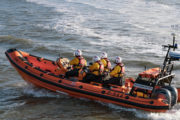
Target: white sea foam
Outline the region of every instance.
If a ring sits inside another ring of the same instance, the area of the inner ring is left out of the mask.
[[[105,103],[98,101],[97,102],[99,103],[110,108],[115,109],[115,111],[120,112],[120,111],[124,111],[133,112],[136,117],[145,119],[162,120],[179,120],[180,118],[179,113],[180,115],[180,108],[179,110],[180,105],[178,103],[173,109],[168,111],[164,113],[155,113],[147,112],[132,108],[127,108],[123,107],[113,104],[109,103]],[[38,88],[33,86],[34,85],[28,84],[26,85],[28,86],[25,86],[23,93],[34,97],[49,97],[54,98],[69,97],[65,95],[64,94],[54,93],[49,91],[42,88]],[[88,101],[90,100],[83,98],[79,98],[82,100]],[[24,104],[23,102],[22,104]],[[16,107],[16,104],[15,105]]]
[[[52,29],[60,32],[61,33],[68,33],[80,35],[86,37],[92,37],[92,40],[87,41],[89,45],[96,46],[101,46],[108,47],[112,46],[117,47],[121,47],[126,50],[129,54],[133,54],[138,53],[145,54],[147,53],[154,54],[161,57],[163,56],[161,48],[158,44],[165,43],[169,43],[171,38],[170,33],[175,31],[176,33],[180,33],[180,30],[172,30],[170,26],[180,24],[178,17],[179,11],[177,11],[175,7],[167,4],[162,4],[158,2],[154,1],[138,0],[131,1],[127,0],[121,1],[115,0],[111,1],[103,0],[66,0],[62,1],[54,0],[27,0],[28,2],[32,2],[43,5],[47,7],[52,7],[58,12],[63,13],[63,15],[52,20],[52,23],[44,24],[40,25],[46,29]],[[123,29],[128,30],[124,33]],[[154,37],[150,37],[153,33]],[[143,35],[147,33],[149,35]],[[167,37],[164,40],[163,37]],[[139,35],[139,33],[143,33]],[[138,49],[143,48],[145,49]],[[94,50],[97,51],[97,49]]]
[[[72,21],[68,21],[71,20],[67,18],[66,20],[62,21],[59,22],[62,24],[66,23],[68,27],[67,21],[69,23],[72,28],[73,25],[71,24],[80,22],[76,27],[76,23],[75,25],[74,29],[78,30],[79,32],[79,29],[83,29],[85,27],[78,27],[83,21],[88,20],[91,18],[103,17],[96,13],[90,16],[84,16],[89,13],[84,13],[81,9],[77,9],[71,4],[69,3],[75,3],[86,4],[94,7],[99,9],[112,10],[117,12],[124,13],[128,20],[127,22],[144,29],[145,30],[149,30],[148,28],[155,27],[151,29],[150,30],[154,29],[153,30],[153,32],[156,28],[156,25],[159,25],[157,24],[169,27],[171,27],[164,24],[166,24],[173,21],[175,22],[174,18],[177,18],[177,12],[174,12],[175,8],[172,7],[167,5],[162,4],[158,4],[154,2],[150,2],[138,0],[130,1],[124,1],[120,2],[115,0],[114,1],[96,0],[85,0],[87,1],[81,0],[70,0],[64,1],[64,5],[59,4],[63,1],[59,2],[55,0],[54,1],[44,0],[38,1],[40,0],[26,0],[30,2],[34,2],[38,4],[42,4],[49,7],[53,7],[59,12],[68,13],[70,18],[72,17]],[[167,12],[169,12],[169,14],[167,17]],[[111,15],[110,17],[116,17],[112,15]],[[149,23],[149,27],[145,26],[148,25]],[[83,10],[86,12],[88,11]],[[70,16],[73,15],[74,13],[74,16]],[[121,14],[118,15],[121,16]],[[160,32],[159,29],[158,32]],[[113,18],[116,19],[118,18]]]
[[[131,108],[127,108],[119,106],[114,104],[107,103],[97,102],[105,106],[107,106],[111,108],[116,110],[117,112],[124,111],[132,112],[134,113],[136,117],[146,119],[161,120],[179,120],[180,118],[179,113],[180,115],[180,109],[173,108],[173,109],[168,111],[164,113],[154,113],[143,111],[137,109]],[[178,105],[180,104],[176,105],[176,106],[180,106]]]
[[[43,97],[58,98],[67,97],[67,96],[61,93],[57,93],[49,91],[43,88],[40,88],[36,87],[33,85],[29,83],[24,89],[23,92],[24,94],[29,95],[35,97]]]
[[[147,118],[149,118],[155,120],[179,120],[180,118],[179,113],[180,115],[180,109],[176,109],[174,110],[170,110],[165,113],[150,113],[146,114]],[[140,114],[139,117],[142,117]]]
[[[156,45],[149,45],[145,43],[147,38],[143,35],[140,37],[135,34],[142,31],[144,32],[156,34],[163,37],[168,35],[172,32],[171,25],[176,24],[180,24],[178,21],[178,16],[179,12],[172,6],[156,3],[158,2],[137,0],[131,1],[128,0],[124,1],[112,0],[114,1],[98,0],[67,0],[63,1],[53,0],[27,0],[28,2],[32,2],[43,5],[47,7],[52,7],[58,12],[63,13],[63,15],[58,18],[54,18],[50,24],[40,25],[46,29],[52,29],[58,31],[62,33],[67,33],[76,34],[87,37],[93,37],[98,38],[99,41],[96,40],[88,41],[90,45],[109,46],[128,46],[128,52],[131,53],[135,52],[146,53],[146,52],[151,53],[155,52],[156,56],[161,56],[161,48]],[[123,24],[127,24],[127,29],[132,30],[128,27],[139,29],[139,31],[129,31],[132,33],[127,36],[125,32],[120,35],[122,27],[116,20],[120,20]],[[148,49],[142,49],[138,52],[136,48],[138,47],[140,48],[145,46]],[[97,27],[107,27],[102,29],[93,29]],[[155,42],[154,38],[150,38],[149,41]],[[118,29],[120,30],[113,30]]]

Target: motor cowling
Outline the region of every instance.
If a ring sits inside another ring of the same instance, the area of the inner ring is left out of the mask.
[[[172,86],[165,86],[162,88],[164,88],[170,91],[171,95],[171,106],[173,106],[177,103],[178,97],[178,93],[176,88]]]
[[[158,88],[160,89],[156,89],[152,95],[152,97],[156,99],[161,98],[163,99],[163,102],[169,105],[169,110],[171,107],[171,100],[172,102],[171,98],[172,100],[171,93],[168,89],[164,88]]]

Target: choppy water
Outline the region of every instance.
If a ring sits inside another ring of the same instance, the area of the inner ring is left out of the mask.
[[[126,76],[131,76],[136,77],[138,73],[143,71],[145,65],[149,68],[156,67],[161,65],[165,54],[162,50],[161,45],[171,43],[172,37],[169,35],[174,31],[177,35],[178,44],[180,43],[179,39],[180,27],[180,0],[92,0],[0,0],[0,86],[0,120],[60,120],[79,120],[83,119],[92,120],[113,120],[140,119],[145,120],[149,119],[166,120],[164,119],[176,120],[180,120],[180,104],[177,104],[174,109],[169,111],[166,113],[152,113],[131,109],[124,108],[115,105],[81,99],[72,98],[68,96],[57,93],[53,93],[46,90],[37,88],[24,82],[7,60],[4,54],[5,51],[10,48],[17,48],[24,51],[50,59],[54,60],[58,57],[59,53],[64,57],[72,58],[73,51],[77,49],[82,49],[85,57],[88,61],[91,61],[93,55],[98,55],[103,51],[107,52],[112,62],[115,55],[121,56],[126,66]],[[180,86],[180,64],[176,63],[175,71],[176,77],[174,80],[174,85]]]

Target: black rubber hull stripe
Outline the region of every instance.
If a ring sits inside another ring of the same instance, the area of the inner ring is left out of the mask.
[[[29,72],[19,66],[11,59],[7,53],[5,53],[7,57],[10,61],[13,64],[19,69],[25,73],[29,75],[34,77],[35,78],[41,81],[55,86],[68,90],[81,93],[84,94],[93,96],[98,97],[105,99],[107,99],[113,101],[122,103],[135,106],[137,107],[149,109],[160,110],[167,110],[170,108],[167,106],[155,106],[142,104],[136,103],[126,100],[124,100],[120,99],[107,96],[95,93],[85,91],[73,88],[72,88],[58,84],[44,79]]]

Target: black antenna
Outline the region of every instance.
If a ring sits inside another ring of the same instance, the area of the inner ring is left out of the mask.
[[[175,47],[176,49],[175,44],[175,33],[170,34],[173,36],[173,51],[175,51]]]
[[[177,50],[177,44],[175,44],[175,34],[174,33],[170,34],[173,36],[173,45],[169,44],[167,45],[163,45],[164,48],[168,47],[166,48],[168,48],[163,64],[163,68],[161,72],[161,77],[165,75],[166,74],[171,74],[171,72],[173,68],[173,63],[171,63],[172,59],[173,58],[169,57],[169,53],[172,47],[174,52],[176,48]]]

